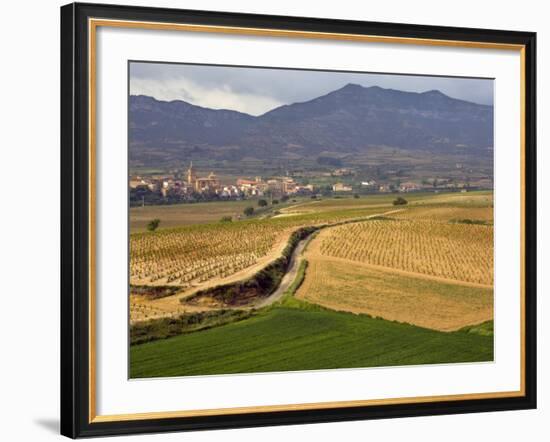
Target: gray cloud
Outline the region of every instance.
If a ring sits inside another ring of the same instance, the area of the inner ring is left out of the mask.
[[[452,97],[483,104],[493,104],[493,81],[489,79],[482,79],[361,73],[351,73],[259,68],[132,62],[130,66],[130,93],[134,95],[142,94],[152,96],[160,100],[169,100],[180,99],[203,107],[231,109],[255,115],[264,113],[280,105],[309,100],[337,89],[348,83],[354,83],[366,86],[377,86],[413,92],[423,92],[436,89]]]

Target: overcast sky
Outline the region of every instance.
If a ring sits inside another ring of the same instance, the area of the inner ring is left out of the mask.
[[[444,77],[411,76],[384,74],[352,73],[255,68],[132,62],[130,66],[130,94],[151,96],[159,100],[183,100],[196,105],[217,109],[230,109],[254,115],[259,115],[283,104],[307,101],[340,88],[349,83],[359,84],[365,86],[376,86],[414,92],[423,92],[436,89],[452,97],[483,104],[493,104],[493,80]]]

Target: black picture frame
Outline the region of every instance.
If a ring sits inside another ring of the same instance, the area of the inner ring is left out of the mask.
[[[536,116],[536,33],[525,32],[322,19],[141,7],[72,3],[61,8],[61,387],[61,434],[73,438],[125,434],[246,427],[449,414],[536,408]],[[168,23],[178,23],[263,29],[274,29],[323,33],[335,33],[520,45],[524,46],[524,196],[524,324],[524,396],[396,404],[246,413],[191,417],[174,417],[96,422],[90,419],[90,347],[89,264],[90,246],[87,234],[90,223],[89,155],[88,151],[89,127],[88,71],[89,67],[89,18],[97,18]]]

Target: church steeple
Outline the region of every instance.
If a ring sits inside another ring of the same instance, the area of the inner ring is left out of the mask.
[[[187,178],[188,184],[193,185],[195,184],[196,180],[196,173],[193,167],[193,164],[191,160],[189,168],[187,172]]]

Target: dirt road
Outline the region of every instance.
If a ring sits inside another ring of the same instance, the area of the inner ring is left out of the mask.
[[[298,243],[291,257],[288,270],[283,277],[277,289],[268,297],[253,306],[255,308],[261,308],[271,304],[280,299],[295,279],[302,259],[302,253],[314,233],[312,233]]]
[[[295,280],[302,258],[302,254],[312,237],[316,232],[314,232],[299,242],[291,256],[289,267],[282,280],[278,288],[268,297],[253,305],[253,308],[261,308],[269,305],[279,300],[293,282]],[[374,214],[366,217],[362,217],[361,221],[402,211],[403,209],[396,209],[384,213]]]

